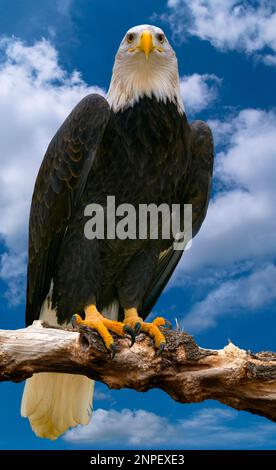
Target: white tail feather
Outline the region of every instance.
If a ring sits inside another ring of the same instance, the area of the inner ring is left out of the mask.
[[[73,374],[51,373],[39,373],[26,380],[21,406],[21,416],[28,417],[31,426],[34,432],[37,436],[47,438],[53,440],[57,438],[67,430],[79,424],[84,425],[88,424],[90,420],[92,411],[92,403],[94,387],[94,382],[86,377]],[[51,307],[51,303],[49,297],[51,297],[51,289],[41,309],[40,319],[49,322],[52,326],[57,325],[56,316],[56,312]],[[114,320],[118,318],[118,303],[116,300],[104,313],[105,316]]]
[[[33,430],[37,436],[54,440],[66,431],[66,430],[79,424],[85,425],[89,422],[91,415],[91,406],[94,386],[94,382],[86,377],[72,374],[50,373],[38,373],[26,381],[21,406],[21,415],[29,418],[30,424]]]

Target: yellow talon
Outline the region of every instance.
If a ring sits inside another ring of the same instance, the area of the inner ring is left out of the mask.
[[[162,317],[157,317],[152,323],[144,322],[142,318],[138,316],[137,309],[133,308],[125,309],[125,314],[124,323],[129,326],[137,332],[140,331],[147,333],[154,341],[155,345],[161,353],[164,348],[166,341],[165,337],[158,327],[165,326],[169,323]]]
[[[120,322],[111,320],[105,317],[97,310],[96,305],[92,304],[85,309],[85,317],[84,321],[79,315],[73,315],[73,323],[80,325],[84,325],[92,329],[96,330],[101,337],[108,351],[110,351],[113,357],[115,353],[115,346],[113,338],[110,332],[115,333],[120,336],[125,336],[126,333],[130,335],[132,340],[131,346],[134,343],[136,334],[140,331],[144,332],[152,338],[159,353],[163,351],[166,341],[165,337],[158,327],[165,326],[169,323],[162,317],[157,317],[152,323],[146,322],[139,316],[136,308],[125,309],[125,314],[124,321]]]
[[[164,326],[168,323],[167,320],[162,317],[156,317],[153,321],[152,323],[158,327],[160,326]]]
[[[85,309],[85,317],[84,321],[79,315],[74,315],[73,320],[76,324],[80,325],[81,324],[86,326],[97,331],[101,337],[108,351],[111,351],[113,356],[115,353],[115,347],[113,338],[109,331],[113,332],[120,336],[125,336],[125,326],[123,323],[111,320],[107,318],[100,314],[95,305],[91,305]]]
[[[160,348],[161,344],[165,344],[166,342],[165,336],[161,332],[158,327],[152,322],[153,323],[149,323],[143,322],[141,326],[141,331],[143,331],[148,334],[151,338],[153,338],[155,345],[158,349]]]

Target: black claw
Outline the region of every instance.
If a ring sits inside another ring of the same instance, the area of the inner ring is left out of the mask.
[[[164,327],[167,328],[172,329],[172,323],[170,321],[166,320],[165,323]]]
[[[132,347],[135,341],[136,334],[135,333],[135,332],[130,326],[126,325],[124,327],[124,332],[130,335],[131,339],[131,347]]]
[[[113,359],[116,353],[116,347],[114,343],[112,345],[111,343],[110,350],[109,349],[110,353],[111,359]]]
[[[77,328],[78,326],[77,318],[75,317],[78,317],[74,314],[71,319],[71,323],[73,327],[73,328]]]
[[[157,356],[161,355],[165,348],[166,344],[165,342],[162,342],[159,347],[156,354]]]
[[[135,325],[134,332],[135,330],[135,335],[138,335],[141,329],[141,323],[138,323],[138,321]]]

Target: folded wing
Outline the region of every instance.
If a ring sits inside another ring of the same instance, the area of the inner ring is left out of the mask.
[[[183,197],[183,203],[188,204],[192,204],[192,232],[193,238],[197,234],[205,218],[210,197],[213,168],[214,150],[212,134],[208,125],[202,121],[195,121],[190,125],[191,133],[191,156],[190,165],[187,172],[183,177],[182,185]],[[159,261],[154,276],[145,296],[143,305],[140,314],[142,318],[146,318],[152,309],[172,275],[183,253],[181,249],[176,251],[172,244],[168,249],[160,254]]]
[[[106,100],[99,95],[92,94],[85,97],[71,112],[50,143],[42,162],[36,182],[33,195],[30,215],[29,232],[29,257],[27,287],[26,318],[26,323],[29,324],[39,317],[41,306],[49,290],[57,254],[65,232],[68,222],[78,205],[85,186],[88,174],[92,166],[110,115],[110,109]]]

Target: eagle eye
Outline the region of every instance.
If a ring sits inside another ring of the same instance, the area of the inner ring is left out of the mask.
[[[165,35],[161,33],[158,33],[156,36],[158,41],[162,44],[164,43],[165,39]]]
[[[131,33],[127,34],[127,38],[126,36],[127,41],[129,44],[133,42],[135,38],[135,34],[134,33]]]

